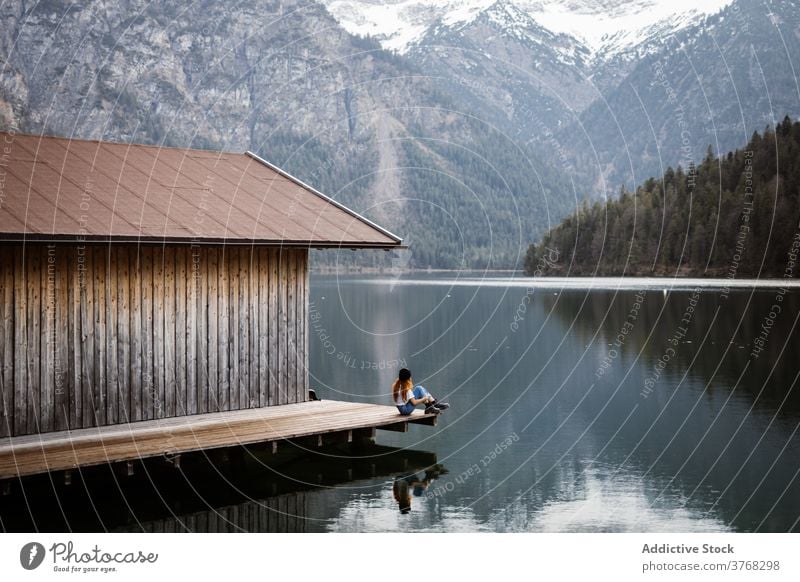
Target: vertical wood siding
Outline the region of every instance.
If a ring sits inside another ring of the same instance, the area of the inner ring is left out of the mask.
[[[122,423],[132,421],[284,404],[307,400],[308,253],[304,250],[243,247],[166,247],[142,246],[3,244],[0,255],[0,437]]]

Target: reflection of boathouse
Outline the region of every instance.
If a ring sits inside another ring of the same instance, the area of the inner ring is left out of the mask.
[[[436,464],[436,455],[429,452],[362,443],[355,456],[350,454],[349,447],[337,446],[311,451],[292,446],[284,446],[274,455],[269,446],[255,445],[190,453],[182,456],[180,473],[160,459],[146,459],[136,464],[141,468],[122,480],[106,467],[89,467],[81,470],[81,486],[69,486],[44,474],[26,477],[24,491],[14,488],[9,495],[0,497],[0,512],[6,532],[42,531],[231,532],[302,532],[319,530],[321,525],[337,517],[342,502],[355,493],[385,496],[387,478],[424,470]],[[25,504],[25,497],[36,500],[35,504]]]
[[[0,478],[209,447],[397,425],[399,419],[393,407],[308,401],[308,254],[310,248],[400,248],[402,240],[254,155],[8,134],[0,136],[3,145],[0,190],[0,354]]]

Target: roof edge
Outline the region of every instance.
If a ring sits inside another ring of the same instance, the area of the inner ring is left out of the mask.
[[[328,203],[336,207],[385,235],[395,240],[397,244],[389,248],[397,248],[402,246],[403,239],[351,209],[326,195],[292,175],[257,155],[253,152],[248,150],[245,154],[286,178],[319,197]]]
[[[408,245],[401,244],[389,245],[382,243],[366,243],[359,241],[320,242],[311,240],[283,240],[216,237],[201,238],[195,237],[166,237],[158,235],[144,235],[140,236],[120,235],[62,234],[30,233],[0,233],[0,243],[45,244],[59,244],[76,245],[93,244],[116,245],[149,245],[172,246],[254,246],[282,248],[331,249],[371,249],[378,250],[409,249]]]

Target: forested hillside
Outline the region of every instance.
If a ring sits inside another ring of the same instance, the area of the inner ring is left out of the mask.
[[[526,271],[531,274],[614,275],[676,275],[722,276],[734,278],[800,276],[800,266],[793,266],[800,241],[800,124],[786,117],[774,130],[767,127],[763,134],[755,133],[745,148],[716,158],[710,148],[700,166],[668,168],[661,179],[650,178],[634,192],[622,191],[618,199],[590,204],[586,201],[580,209],[546,234],[539,244],[530,245],[526,258]]]

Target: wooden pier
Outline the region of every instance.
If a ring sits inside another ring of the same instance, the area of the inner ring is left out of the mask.
[[[333,436],[347,442],[371,429],[381,429],[405,432],[409,423],[436,426],[437,415],[425,415],[420,409],[409,416],[401,416],[393,406],[324,400],[253,409],[219,412],[196,415],[14,437],[0,438],[0,480],[52,471],[62,471],[87,466],[133,460],[162,455],[177,455],[185,452],[263,442],[272,442],[275,448],[280,441],[315,436],[318,447]]]

